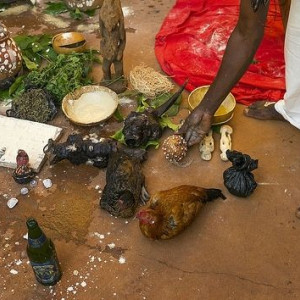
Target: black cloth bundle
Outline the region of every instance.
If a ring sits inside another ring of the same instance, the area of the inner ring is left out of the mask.
[[[257,184],[251,171],[255,170],[258,166],[258,160],[253,159],[248,155],[237,151],[233,151],[227,150],[226,154],[228,158],[232,163],[232,167],[225,170],[223,174],[224,184],[230,193],[236,196],[241,197],[246,197],[250,195],[254,191],[257,186]]]

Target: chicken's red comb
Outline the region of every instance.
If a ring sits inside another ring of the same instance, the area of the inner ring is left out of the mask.
[[[138,211],[136,215],[136,218],[140,219],[144,219],[146,215],[147,217],[148,213],[146,210],[142,209]]]

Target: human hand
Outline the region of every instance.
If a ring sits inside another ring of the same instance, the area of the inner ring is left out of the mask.
[[[179,129],[178,133],[183,135],[187,143],[188,147],[201,142],[201,141],[211,128],[213,118],[213,114],[204,111],[201,107],[196,107],[186,119],[184,123],[180,129]]]

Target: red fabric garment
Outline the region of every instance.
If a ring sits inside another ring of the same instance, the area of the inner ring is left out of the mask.
[[[164,72],[173,78],[178,84],[182,84],[186,78],[189,78],[188,90],[190,91],[199,86],[211,84],[219,68],[228,39],[237,21],[239,13],[239,0],[178,0],[165,19],[156,37],[155,46],[155,54]],[[284,33],[279,6],[275,0],[271,0],[267,23],[264,38],[255,56],[254,62],[250,65],[247,71],[232,91],[238,102],[248,105],[257,100],[277,101],[283,98],[285,90],[285,70],[283,49],[284,45]]]

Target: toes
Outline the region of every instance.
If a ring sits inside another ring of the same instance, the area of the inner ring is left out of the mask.
[[[244,111],[244,114],[249,117],[258,118],[260,118],[260,110],[256,109],[258,108],[253,108],[255,109],[248,107],[250,108],[246,108]]]
[[[248,108],[253,109],[259,109],[265,107],[265,104],[268,102],[266,101],[257,101],[248,106]]]

